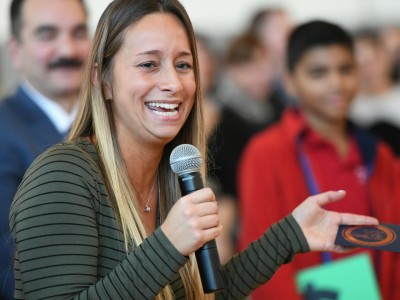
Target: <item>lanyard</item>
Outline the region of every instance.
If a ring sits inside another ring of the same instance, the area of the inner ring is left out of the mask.
[[[305,152],[303,144],[303,139],[305,138],[301,134],[297,140],[297,150],[300,162],[300,165],[304,174],[307,186],[311,195],[315,195],[320,193],[319,185],[318,184],[311,167],[311,164]],[[327,263],[331,261],[332,259],[332,254],[329,252],[322,252],[322,257],[323,263]]]

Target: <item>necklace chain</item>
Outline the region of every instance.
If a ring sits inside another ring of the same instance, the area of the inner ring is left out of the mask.
[[[149,195],[145,204],[144,211],[147,213],[149,213],[151,210],[150,204],[149,206],[151,196],[153,192],[155,186],[156,180],[158,176],[156,175],[153,182]],[[135,185],[134,185],[137,191],[137,192],[143,201],[143,199],[144,199],[142,195],[136,187]]]

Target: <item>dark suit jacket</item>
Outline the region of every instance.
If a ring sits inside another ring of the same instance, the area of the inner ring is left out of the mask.
[[[12,96],[0,102],[0,299],[13,299],[14,278],[12,265],[13,257],[13,245],[8,224],[10,206],[18,186],[26,170],[37,156],[50,146],[61,141],[63,137],[57,130],[45,114],[29,97],[20,87],[17,92]]]

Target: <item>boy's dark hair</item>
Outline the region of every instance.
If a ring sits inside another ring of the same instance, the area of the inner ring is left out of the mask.
[[[320,20],[315,20],[304,23],[295,28],[290,35],[288,43],[287,54],[286,59],[287,67],[290,72],[293,72],[303,55],[308,51],[313,48],[322,46],[339,45],[349,49],[353,53],[354,44],[352,36],[342,28],[335,24]]]
[[[20,33],[22,26],[22,7],[25,2],[25,0],[13,0],[10,7],[10,17],[11,25],[10,23],[12,37],[19,40],[20,38]],[[79,0],[81,3],[84,9],[86,14],[87,14],[86,6],[85,5],[84,0]]]

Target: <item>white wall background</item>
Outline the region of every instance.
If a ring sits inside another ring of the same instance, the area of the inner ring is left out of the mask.
[[[363,25],[376,26],[388,24],[400,24],[400,0],[279,0],[181,0],[189,14],[196,30],[208,35],[213,38],[232,36],[240,31],[248,22],[253,13],[260,8],[270,6],[281,6],[287,10],[295,21],[300,22],[313,18],[323,18],[336,22],[350,29]],[[10,90],[15,82],[15,76],[12,71],[4,46],[9,34],[9,7],[11,0],[0,0],[0,96]],[[86,0],[90,15],[90,27],[93,32],[95,25],[102,12],[111,0]]]
[[[315,17],[321,17],[340,22],[343,26],[353,27],[358,25],[367,23],[372,24],[380,24],[388,22],[396,22],[400,24],[400,0],[279,0],[181,0],[191,17],[194,24],[197,29],[213,35],[222,34],[232,34],[238,31],[247,23],[248,19],[253,12],[259,8],[272,5],[285,7],[292,15],[295,20],[300,21]],[[4,41],[8,36],[9,22],[8,11],[11,0],[0,0],[0,42]],[[85,0],[89,9],[91,17],[90,23],[93,28],[102,12],[111,0]]]

